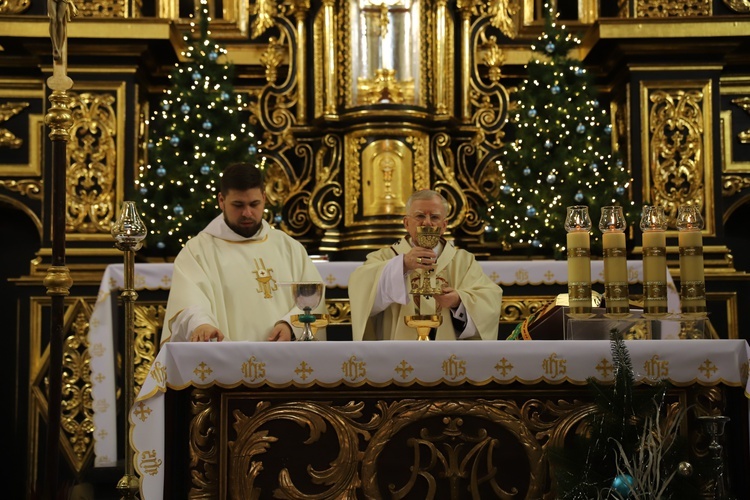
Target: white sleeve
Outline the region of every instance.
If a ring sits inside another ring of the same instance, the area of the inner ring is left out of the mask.
[[[388,261],[384,267],[379,279],[377,286],[377,292],[373,306],[370,313],[371,317],[376,315],[388,308],[391,304],[396,303],[404,305],[408,304],[410,298],[407,289],[407,276],[403,272],[403,254],[399,254]]]
[[[171,333],[170,342],[183,342],[190,341],[190,335],[197,327],[203,324],[210,324],[215,326],[218,323],[208,315],[202,312],[200,306],[190,306],[181,311],[171,320],[169,325]]]

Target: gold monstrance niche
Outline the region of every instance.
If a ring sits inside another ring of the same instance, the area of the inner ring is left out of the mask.
[[[444,132],[450,108],[448,87],[452,79],[453,66],[448,51],[450,40],[445,2],[431,3],[425,0],[351,0],[334,4],[343,7],[335,12],[337,34],[326,36],[326,10],[335,7],[323,2],[322,16],[317,17],[316,28],[324,31],[313,38],[324,64],[314,66],[317,81],[327,82],[316,95],[316,119],[323,122],[322,126],[342,130],[344,145],[344,222],[326,235],[332,249],[349,253],[379,248],[404,234],[402,221],[408,196],[415,190],[431,188],[430,141],[435,133]]]

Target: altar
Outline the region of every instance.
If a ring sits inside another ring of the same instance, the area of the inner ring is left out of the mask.
[[[115,357],[117,352],[114,336],[116,316],[113,311],[117,292],[121,291],[124,285],[123,264],[113,264],[106,267],[100,286],[96,303],[91,315],[88,337],[91,348],[91,373],[92,395],[95,402],[93,419],[95,428],[95,467],[110,467],[116,465],[118,456],[117,443],[118,430],[117,421]],[[479,261],[486,274],[504,289],[504,303],[519,295],[530,294],[532,289],[549,288],[553,295],[564,290],[567,283],[567,263],[563,260],[525,260],[521,261]],[[362,262],[351,261],[333,262],[316,260],[315,264],[325,282],[327,298],[337,296],[339,303],[346,302],[350,274]],[[139,263],[135,265],[134,288],[139,292],[159,290],[166,294],[171,285],[172,263]],[[642,261],[628,261],[628,280],[631,285],[642,283]],[[668,272],[668,304],[670,312],[679,312],[679,294]],[[603,292],[603,261],[591,261],[593,283],[600,286]],[[348,304],[343,304],[340,309],[348,311]]]
[[[168,343],[162,347],[130,412],[134,467],[141,481],[141,498],[318,498],[425,498],[439,489],[438,498],[449,498],[447,491],[486,492],[492,497],[515,490],[514,498],[545,498],[553,494],[545,449],[560,442],[591,409],[591,397],[586,388],[588,376],[604,383],[613,379],[613,362],[608,341],[458,342],[383,341],[377,342],[251,343]],[[690,409],[685,427],[696,456],[707,453],[694,415],[722,413],[731,415],[725,445],[734,491],[747,493],[748,441],[748,363],[750,348],[745,340],[627,340],[637,385],[667,378],[674,386],[670,397]]]

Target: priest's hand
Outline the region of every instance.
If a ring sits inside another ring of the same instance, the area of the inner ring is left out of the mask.
[[[202,324],[193,330],[190,336],[190,342],[208,342],[214,340],[219,341],[223,341],[224,337],[223,333],[219,329],[212,325],[208,324]]]
[[[435,301],[440,307],[454,309],[458,308],[461,303],[460,297],[457,291],[450,287],[446,287],[448,286],[442,288],[443,293],[438,295],[434,295]]]
[[[270,341],[292,341],[292,329],[290,325],[285,321],[280,321],[275,324],[271,334],[268,339]]]
[[[414,246],[408,253],[404,254],[403,262],[404,272],[405,274],[416,269],[431,269],[435,264],[437,257],[435,252],[431,249]]]

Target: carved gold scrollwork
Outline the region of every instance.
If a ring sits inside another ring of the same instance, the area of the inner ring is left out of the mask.
[[[254,486],[257,478],[263,468],[263,455],[280,439],[263,428],[272,421],[289,420],[307,429],[310,434],[304,443],[310,445],[318,441],[323,433],[331,429],[337,440],[338,452],[325,469],[319,470],[308,465],[307,471],[313,483],[326,486],[326,492],[315,494],[315,498],[350,498],[346,493],[355,489],[360,481],[357,465],[360,459],[359,440],[369,440],[371,431],[381,422],[378,416],[366,423],[358,423],[364,403],[350,403],[345,406],[329,406],[311,402],[299,402],[285,403],[273,406],[267,402],[259,402],[253,415],[246,415],[238,410],[234,412],[234,427],[237,439],[228,443],[231,466],[229,470],[229,498],[240,500],[254,497],[259,491]],[[287,467],[278,472],[278,487],[273,496],[277,498],[298,499],[311,498],[311,493],[302,491],[296,487]]]
[[[732,10],[738,13],[745,13],[750,12],[750,1],[746,0],[723,0],[723,3]]]
[[[115,195],[114,188],[117,152],[115,141],[117,116],[112,106],[116,99],[112,94],[70,93],[73,100],[70,108],[73,116],[73,124],[67,149],[69,167],[67,173],[67,192],[66,231],[82,233],[109,233],[114,213]]]
[[[20,181],[8,180],[0,180],[0,185],[11,191],[15,191],[32,199],[42,199],[41,190],[41,182],[37,180],[24,180]]]
[[[326,302],[327,313],[329,316],[329,324],[332,325],[340,324],[345,325],[351,325],[351,307],[348,299],[327,299]]]
[[[19,14],[23,12],[28,9],[31,4],[31,0],[0,0],[0,15],[15,14]]]
[[[134,362],[134,378],[136,394],[145,380],[153,362],[158,352],[159,333],[163,324],[163,320],[165,311],[164,306],[146,305],[134,305],[134,331],[136,335],[133,346],[135,351]]]
[[[518,35],[518,28],[519,16],[516,15],[520,12],[521,5],[519,0],[491,0],[486,4],[487,13],[490,17],[490,24],[501,31],[507,37],[513,39]]]
[[[722,177],[722,195],[726,197],[732,196],[745,189],[750,187],[750,177],[746,177],[737,175],[726,175]]]
[[[742,97],[740,98],[734,99],[731,101],[742,109],[747,113],[750,114],[750,97]],[[739,133],[738,136],[739,141],[744,144],[750,144],[750,130],[746,130]],[[750,2],[747,3],[750,5]]]
[[[530,298],[524,297],[503,296],[500,322],[519,323],[547,305],[555,297],[534,297]]]
[[[22,111],[25,108],[29,106],[29,102],[9,102],[0,104],[0,124],[5,122]],[[22,139],[18,138],[8,130],[4,128],[0,128],[0,148],[7,147],[7,148],[16,149],[20,148],[23,143]]]
[[[191,393],[192,420],[190,427],[189,449],[192,471],[191,475],[192,483],[189,498],[218,498],[218,484],[216,480],[218,472],[218,458],[219,444],[216,439],[216,433],[217,403],[211,391],[202,389],[193,389]],[[254,498],[250,496],[246,498]]]
[[[310,216],[313,222],[318,228],[331,229],[336,227],[343,217],[343,210],[337,199],[344,193],[339,178],[343,149],[340,137],[328,133],[321,141],[322,145],[315,156],[315,185],[310,197]]]
[[[649,114],[650,144],[651,204],[664,206],[669,220],[674,221],[679,206],[689,202],[701,207],[705,204],[704,181],[704,120],[701,105],[703,98],[703,92],[697,90],[669,92],[657,89],[648,97],[652,104]]]

